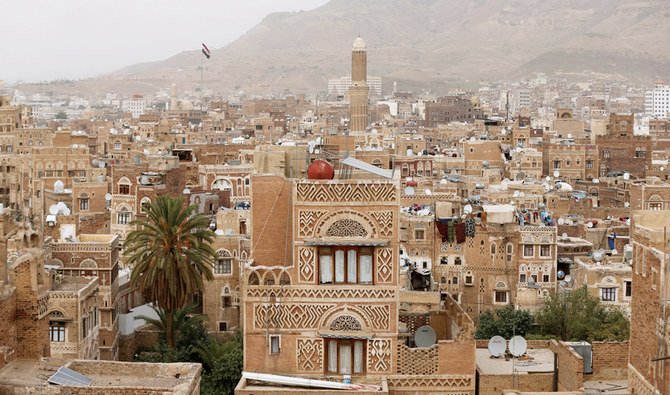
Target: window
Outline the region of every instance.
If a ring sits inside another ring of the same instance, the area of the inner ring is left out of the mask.
[[[586,168],[593,168],[593,161],[591,160],[587,160],[586,163]]]
[[[543,280],[541,281],[545,282],[545,283],[550,281],[550,278],[549,274],[543,274]]]
[[[120,150],[121,148],[121,143],[120,141],[116,141],[114,144],[114,149],[116,150]]]
[[[82,195],[79,199],[79,207],[80,211],[88,211],[89,209],[89,199],[86,195]]]
[[[610,158],[610,154],[608,150],[603,150],[603,158]]]
[[[549,245],[541,245],[540,248],[540,256],[543,257],[550,257],[551,255],[551,246]]]
[[[228,322],[219,322],[219,331],[222,332],[226,331],[228,330],[227,323]]]
[[[507,303],[507,291],[495,291],[494,294],[495,299],[495,303]]]
[[[532,245],[524,245],[523,252],[523,256],[526,257],[533,257],[534,255],[534,246]]]
[[[458,277],[453,277],[452,280],[452,284],[454,285],[458,285]]]
[[[65,323],[57,321],[49,321],[49,334],[51,342],[65,342]]]
[[[553,168],[556,169],[560,169],[561,167],[561,161],[559,160],[555,160],[553,163]]]
[[[630,281],[624,281],[625,293],[625,297],[632,297],[632,282]]]
[[[648,203],[649,210],[659,211],[662,210],[662,203]]]
[[[462,263],[462,261],[460,257],[455,257],[454,260],[454,265],[461,265]]]
[[[417,240],[424,240],[425,238],[425,233],[424,229],[415,229],[414,234],[414,238]]]
[[[269,336],[270,344],[270,354],[277,354],[279,353],[281,349],[280,344],[280,336],[278,335],[271,335]]]
[[[120,184],[119,187],[119,194],[127,195],[130,194],[130,185],[126,184]]]
[[[326,357],[327,361],[326,368],[326,374],[361,374],[365,372],[365,362],[364,358],[366,345],[364,340],[340,339],[327,339]]]
[[[125,225],[130,223],[130,212],[124,211],[122,211],[118,213],[117,218],[117,224],[124,225]]]
[[[602,288],[601,291],[601,300],[603,301],[607,301],[612,302],[616,301],[616,288],[612,287],[610,288]]]
[[[214,274],[232,274],[232,258],[230,254],[226,251],[217,251],[217,260],[214,267]]]
[[[527,275],[525,273],[521,273],[519,277],[519,282],[525,283],[527,280]]]
[[[635,156],[637,158],[646,158],[646,149],[643,147],[636,147]]]
[[[494,243],[492,243],[490,246],[490,253],[494,255],[495,253],[496,255],[497,245]]]
[[[221,296],[222,309],[223,308],[230,307],[232,304],[232,300],[230,295],[229,294],[225,294]]]
[[[145,198],[142,198],[140,206],[140,211],[144,213],[146,213],[150,210],[149,209],[151,202],[149,198],[147,197],[143,197]]]
[[[83,318],[81,322],[82,339],[85,339],[88,335],[88,330],[87,326],[88,322],[87,318]]]
[[[464,281],[465,285],[470,286],[474,285],[473,284],[473,278],[472,274],[468,274],[470,273],[466,274]]]
[[[324,247],[319,250],[319,282],[322,284],[342,283],[359,284],[372,284],[373,262],[373,252],[372,248],[345,247]]]

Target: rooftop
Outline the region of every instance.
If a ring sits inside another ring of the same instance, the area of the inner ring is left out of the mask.
[[[554,353],[549,349],[528,349],[526,354],[519,358],[492,358],[487,348],[478,348],[476,351],[476,362],[477,368],[481,374],[490,375],[499,375],[517,373],[545,373],[554,371]]]

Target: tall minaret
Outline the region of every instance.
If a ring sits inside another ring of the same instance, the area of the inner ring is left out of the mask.
[[[367,58],[365,42],[362,38],[358,37],[353,41],[352,54],[352,75],[351,86],[349,90],[350,109],[351,113],[350,124],[350,132],[364,132],[368,125],[368,95],[369,89],[367,85]]]

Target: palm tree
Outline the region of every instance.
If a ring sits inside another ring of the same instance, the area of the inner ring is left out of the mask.
[[[217,257],[211,246],[214,235],[208,227],[210,221],[205,217],[194,212],[196,205],[186,206],[183,197],[173,198],[165,196],[160,196],[147,206],[147,220],[135,220],[131,224],[139,227],[135,230],[131,231],[125,239],[125,254],[128,264],[132,266],[131,285],[143,294],[147,300],[164,310],[166,318],[165,326],[166,340],[169,347],[174,348],[175,344],[173,325],[175,312],[190,303],[194,293],[203,291],[203,278],[211,281],[213,263]]]
[[[195,331],[200,324],[206,320],[206,316],[199,314],[194,314],[198,304],[191,304],[176,310],[173,315],[172,332],[172,336],[178,345],[180,337],[190,332]],[[163,339],[167,339],[167,315],[164,309],[156,306],[151,306],[159,318],[155,318],[144,315],[139,315],[133,318],[136,320],[144,320],[146,324],[154,326],[160,333]]]

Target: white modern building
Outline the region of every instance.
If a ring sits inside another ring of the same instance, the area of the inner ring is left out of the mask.
[[[145,98],[141,95],[133,95],[132,99],[127,99],[123,100],[122,105],[122,111],[131,113],[132,118],[138,118],[139,116],[144,114],[147,102]]]
[[[351,75],[347,75],[339,78],[329,79],[328,84],[328,95],[346,96],[352,84],[351,81]],[[382,77],[378,76],[367,76],[367,85],[369,88],[369,95],[375,97],[381,97],[382,91]]]
[[[645,115],[657,118],[668,118],[668,114],[670,111],[670,86],[662,82],[658,82],[653,89],[645,92]]]

